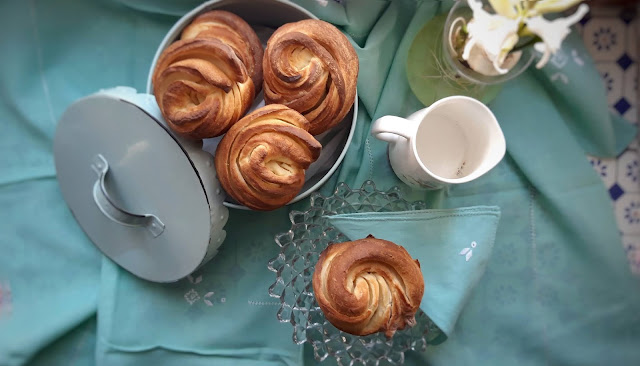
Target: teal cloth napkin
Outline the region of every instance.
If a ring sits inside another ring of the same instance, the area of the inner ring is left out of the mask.
[[[101,258],[66,209],[55,180],[51,144],[57,121],[69,104],[98,90],[123,85],[143,90],[155,49],[177,18],[200,1],[157,0],[33,0],[0,2],[0,45],[2,64],[0,75],[0,284],[4,293],[0,316],[0,365],[47,364],[116,365],[156,363],[166,365],[201,364],[302,364],[302,348],[291,344],[291,325],[276,323],[277,303],[268,297],[266,285],[275,279],[265,264],[276,251],[272,234],[288,230],[287,212],[292,209],[306,210],[308,201],[268,214],[231,212],[227,239],[219,256],[192,277],[170,286],[157,286],[141,282]],[[550,69],[530,70],[507,85],[491,105],[506,135],[508,151],[502,163],[477,181],[435,192],[404,190],[406,198],[424,200],[436,209],[496,204],[503,212],[485,274],[468,299],[447,342],[421,353],[407,352],[406,365],[465,365],[481,363],[495,365],[636,365],[640,355],[640,294],[637,281],[629,272],[606,191],[583,155],[615,156],[634,137],[633,129],[609,115],[602,85],[577,36],[562,45],[570,57],[562,68],[570,84],[551,78]],[[295,1],[324,19],[335,24],[353,40],[360,59],[358,125],[344,162],[320,191],[329,195],[342,180],[354,188],[371,178],[381,190],[401,184],[388,165],[386,144],[369,137],[370,121],[385,114],[405,116],[423,107],[410,91],[405,77],[406,52],[415,34],[427,20],[451,6],[451,1],[303,0]],[[585,62],[581,65],[572,58],[573,48]],[[224,286],[226,303],[216,299]]]
[[[352,240],[361,239],[370,234],[377,238],[391,241],[404,247],[412,257],[419,260],[425,284],[425,290],[420,307],[446,335],[452,334],[458,317],[474,288],[483,275],[493,249],[495,236],[500,216],[499,207],[475,207],[452,209],[343,214],[326,217],[332,225]]]

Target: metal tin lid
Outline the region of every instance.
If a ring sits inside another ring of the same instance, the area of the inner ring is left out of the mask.
[[[92,241],[105,255],[136,276],[155,282],[173,282],[188,275],[215,255],[226,234],[223,229],[228,216],[227,208],[222,205],[223,196],[215,176],[212,156],[201,149],[203,142],[186,140],[172,134],[165,124],[153,96],[137,93],[132,88],[118,87],[81,99],[70,106],[60,120],[54,142],[54,157],[60,189],[75,218]]]

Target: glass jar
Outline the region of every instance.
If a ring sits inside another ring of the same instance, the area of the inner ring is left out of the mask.
[[[410,87],[418,99],[427,106],[438,100],[448,96],[457,95],[465,95],[479,100],[487,104],[495,98],[501,89],[502,84],[521,74],[533,62],[534,54],[532,47],[522,49],[518,59],[506,74],[496,75],[485,75],[471,69],[465,61],[460,58],[452,43],[452,38],[455,33],[455,28],[460,25],[460,18],[467,22],[472,18],[473,14],[471,9],[465,0],[458,0],[453,6],[448,13],[435,16],[423,26],[414,39],[409,49],[407,61],[407,74]]]

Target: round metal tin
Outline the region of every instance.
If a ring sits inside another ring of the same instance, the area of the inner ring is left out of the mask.
[[[226,10],[239,16],[249,23],[265,46],[270,35],[279,27],[284,24],[305,19],[318,19],[314,14],[300,6],[285,0],[212,0],[202,4],[180,18],[169,31],[159,46],[151,65],[147,81],[147,93],[153,94],[152,76],[155,65],[163,50],[179,38],[183,29],[199,14],[212,10]],[[297,202],[307,197],[322,186],[337,169],[344,158],[355,132],[358,110],[358,96],[356,92],[355,102],[351,110],[340,123],[330,130],[315,137],[324,147],[317,161],[310,166],[305,175],[305,182],[300,192],[289,204]],[[217,146],[222,137],[217,137],[204,140],[204,150],[214,154]],[[230,197],[226,197],[223,203],[226,207],[248,210],[248,208],[238,203]],[[254,103],[248,113],[264,105],[262,92],[257,95]]]

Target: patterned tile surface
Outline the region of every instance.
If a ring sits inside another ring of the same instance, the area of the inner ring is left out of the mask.
[[[638,8],[594,8],[582,21],[580,30],[586,46],[595,61],[607,90],[608,102],[612,110],[637,125],[640,101],[638,91],[638,77],[640,57],[638,46],[640,39],[640,16]],[[589,157],[592,167],[599,174],[608,190],[614,206],[619,229],[632,272],[640,276],[640,134],[621,155],[614,159],[604,159]]]

